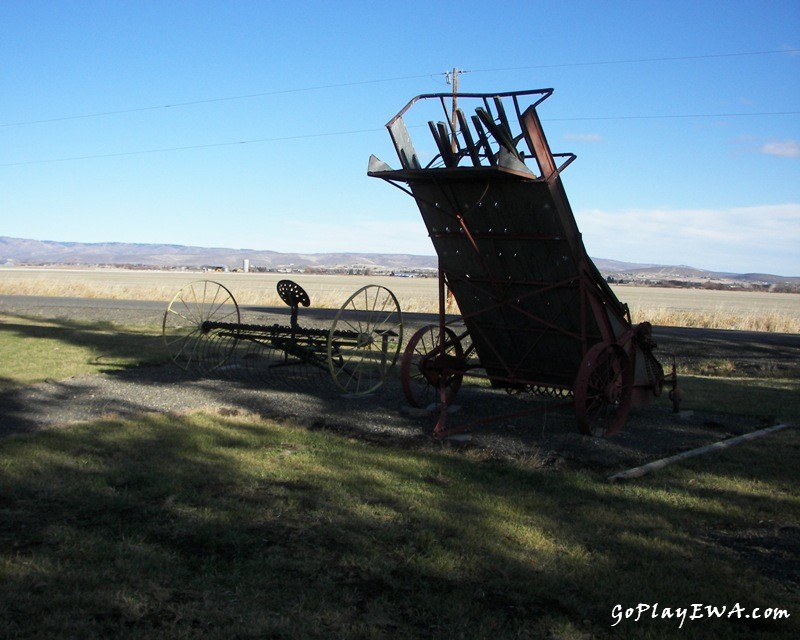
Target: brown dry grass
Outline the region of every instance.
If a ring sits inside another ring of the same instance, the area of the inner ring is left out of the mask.
[[[763,332],[788,333],[800,333],[800,316],[773,310],[767,313],[760,314],[752,312],[738,312],[734,310],[717,309],[712,311],[682,310],[663,308],[643,308],[632,308],[632,314],[634,318],[645,318],[655,326],[667,326],[754,331]]]
[[[367,284],[378,284],[393,290],[404,312],[419,313],[436,313],[438,309],[437,279],[403,278],[380,276],[340,276],[305,274],[258,274],[134,271],[112,269],[0,269],[0,295],[44,296],[169,301],[180,288],[193,281],[209,278],[228,287],[240,305],[283,306],[275,291],[275,283],[288,276],[302,285],[310,295],[315,308],[339,308],[354,291]],[[646,320],[655,325],[746,330],[787,333],[800,333],[800,295],[794,294],[733,291],[713,291],[694,289],[667,289],[624,286],[615,288],[618,297],[630,305],[634,322]]]

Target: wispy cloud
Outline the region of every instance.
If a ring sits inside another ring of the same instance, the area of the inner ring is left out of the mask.
[[[406,215],[401,219],[388,215],[382,220],[356,218],[350,219],[346,225],[323,221],[298,218],[281,222],[282,245],[289,248],[280,250],[308,253],[326,252],[395,253],[406,253],[420,255],[435,255],[435,250],[429,239],[422,218],[418,215]],[[265,239],[262,244],[269,247],[269,240]]]
[[[791,158],[795,158],[800,157],[800,142],[796,140],[786,140],[784,141],[771,142],[763,144],[760,148],[761,153],[768,155],[772,155],[780,157]]]
[[[765,272],[788,276],[800,276],[800,257],[797,250],[800,245],[800,203],[721,209],[635,209],[623,211],[588,210],[576,211],[576,218],[588,250],[592,256],[626,261],[665,264],[684,264],[717,271],[742,272]]]
[[[594,257],[633,262],[692,266],[697,268],[738,273],[770,273],[787,276],[800,276],[800,203],[732,208],[700,209],[640,208],[624,210],[581,209],[575,211],[576,220],[589,254]],[[308,253],[338,251],[346,252],[436,254],[420,216],[405,206],[401,212],[383,212],[380,217],[358,216],[344,225],[330,220],[295,217],[281,222],[281,240],[279,250]],[[250,241],[253,246],[275,246],[275,235],[260,236],[255,232]]]

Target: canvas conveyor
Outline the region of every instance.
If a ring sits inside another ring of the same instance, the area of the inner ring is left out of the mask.
[[[536,109],[552,92],[552,88],[494,94],[431,94],[414,97],[387,125],[402,168],[393,169],[372,155],[367,173],[395,185],[415,198],[439,260],[439,324],[423,328],[412,337],[404,354],[401,375],[408,402],[420,406],[432,399],[440,408],[435,434],[445,435],[470,426],[446,427],[447,410],[465,377],[485,378],[496,388],[531,391],[574,405],[579,429],[586,434],[611,434],[623,427],[631,406],[640,405],[660,394],[666,380],[663,368],[654,355],[650,323],[633,324],[627,306],[620,302],[587,254],[562,182],[561,173],[576,157],[572,154],[552,154]],[[423,162],[412,141],[409,129],[427,129],[423,148],[436,148],[431,160]],[[675,410],[679,400],[674,365],[669,380]],[[448,296],[455,298],[460,316],[448,315]],[[432,106],[441,119],[427,119]]]

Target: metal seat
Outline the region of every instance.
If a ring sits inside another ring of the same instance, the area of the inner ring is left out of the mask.
[[[291,307],[295,307],[299,305],[306,307],[310,306],[310,298],[304,289],[299,284],[287,279],[278,282],[276,288],[281,300]]]
[[[299,305],[306,307],[310,306],[310,298],[305,290],[299,284],[287,279],[278,282],[276,287],[279,295],[282,301],[291,307],[291,324],[292,328],[297,328],[298,324],[297,322],[298,310]]]

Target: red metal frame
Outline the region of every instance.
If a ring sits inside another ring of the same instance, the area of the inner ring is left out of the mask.
[[[561,172],[575,160],[574,153],[553,154],[545,136],[536,108],[554,92],[551,88],[492,94],[426,94],[413,98],[387,125],[402,168],[395,170],[373,156],[367,174],[384,180],[414,196],[439,258],[439,354],[444,354],[447,339],[446,294],[453,292],[479,364],[464,363],[436,378],[445,381],[449,372],[488,378],[495,387],[549,392],[558,396],[573,395],[582,429],[603,400],[624,416],[632,402],[642,403],[659,392],[664,379],[662,367],[653,356],[648,324],[632,325],[628,307],[619,301],[587,254],[561,180]],[[404,120],[416,108],[437,103],[443,117],[439,122],[427,121],[438,152],[426,163],[417,153]],[[449,398],[443,382],[440,392],[441,408],[436,435],[454,433],[444,425]],[[458,103],[477,104],[470,119]],[[625,417],[613,419],[608,431],[619,430]],[[441,357],[437,366],[453,366]],[[599,380],[606,380],[604,388],[596,388]]]

